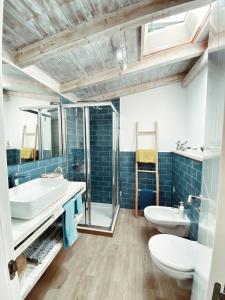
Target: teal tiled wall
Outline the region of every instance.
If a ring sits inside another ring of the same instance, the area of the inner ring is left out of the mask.
[[[112,108],[109,106],[103,106],[98,108],[90,108],[90,141],[91,163],[91,201],[95,202],[106,203],[112,203],[112,137]],[[119,113],[120,110],[120,101],[121,100],[117,99],[112,101],[112,102]]]
[[[134,207],[135,185],[135,152],[120,152],[120,180],[121,196],[120,203],[121,207],[133,209]],[[160,188],[160,205],[167,206],[172,206],[172,152],[159,152],[159,166]],[[155,183],[155,175],[150,173],[140,173],[139,178],[140,188],[147,189],[156,190]],[[147,164],[142,164],[141,168],[147,168],[154,169],[154,166]]]
[[[8,166],[8,175],[15,175],[15,173],[17,173],[22,176],[25,178],[19,178],[19,184],[23,183],[30,180],[38,178],[43,174],[48,173],[54,171],[57,167],[61,167],[65,175],[65,157],[61,156],[63,157],[59,157],[47,159],[39,161],[34,161],[16,165]]]
[[[191,205],[188,205],[187,202],[188,196],[191,195],[197,196],[201,194],[202,165],[202,162],[191,159],[177,154],[173,153],[172,157],[173,167],[173,204],[177,204],[182,201],[184,203],[187,210],[186,211],[191,221],[190,236],[191,240],[197,240],[198,231],[199,215],[198,209],[200,205],[200,201],[194,198]]]

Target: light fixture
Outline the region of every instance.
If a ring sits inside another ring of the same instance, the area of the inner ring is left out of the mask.
[[[127,58],[126,47],[118,47],[116,50],[116,58],[119,64],[121,70],[125,71],[127,68]]]
[[[123,53],[122,48],[117,48],[116,53],[116,57],[119,63],[123,58],[123,54],[122,51]]]

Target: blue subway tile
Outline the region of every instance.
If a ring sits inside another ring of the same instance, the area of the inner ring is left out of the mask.
[[[19,173],[28,171],[38,168],[38,161],[33,161],[35,162],[24,163],[19,165],[19,172],[21,172]]]

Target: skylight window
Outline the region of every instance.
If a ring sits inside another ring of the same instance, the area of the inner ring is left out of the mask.
[[[181,13],[171,16],[161,19],[153,21],[152,22],[148,24],[148,32],[153,32],[170,26],[182,23],[184,22],[188,13],[189,12],[185,12]]]

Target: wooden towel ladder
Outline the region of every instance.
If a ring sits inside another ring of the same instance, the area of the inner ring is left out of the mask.
[[[36,125],[35,132],[28,132],[27,129],[27,125],[24,125],[23,129],[22,138],[21,149],[25,148],[25,139],[26,137],[30,137],[33,136],[34,138],[34,147],[31,148],[34,148],[34,162],[36,159],[37,143],[37,133],[38,129]]]
[[[135,213],[134,213],[136,217],[138,216],[139,192],[139,173],[151,173],[155,174],[156,178],[156,190],[154,191],[156,194],[156,205],[159,205],[159,178],[158,159],[158,125],[156,121],[154,123],[154,130],[152,131],[139,131],[138,121],[137,123],[136,121],[136,153],[139,148],[139,136],[147,135],[156,137],[155,138],[155,143],[154,141],[155,146],[156,156],[155,170],[141,169],[139,169],[139,164],[137,159],[137,155],[136,154],[135,172],[136,177],[135,192]]]

